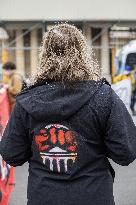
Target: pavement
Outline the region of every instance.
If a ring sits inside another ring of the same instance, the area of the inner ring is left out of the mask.
[[[26,162],[23,166],[17,167],[15,169],[15,182],[16,184],[11,195],[11,197],[9,205],[26,205],[27,203],[27,186],[28,170],[28,165]]]
[[[118,205],[136,205],[136,159],[134,162],[127,167],[122,167],[112,162],[111,162],[115,170],[116,174],[116,176],[114,186],[114,190],[115,204]],[[15,173],[16,185],[11,195],[10,205],[26,205],[27,203],[27,198],[26,194],[27,190],[27,186],[28,168],[28,164],[24,164],[24,165],[15,169]],[[133,119],[136,125],[136,117],[133,118]]]

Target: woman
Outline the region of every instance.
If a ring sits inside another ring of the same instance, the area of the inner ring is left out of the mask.
[[[45,34],[40,52],[39,67],[37,73],[30,81],[29,88],[18,95],[16,104],[4,134],[1,146],[1,153],[5,161],[13,166],[18,166],[28,161],[29,165],[28,194],[28,205],[76,205],[114,205],[113,188],[113,180],[108,159],[108,157],[112,159],[117,163],[121,165],[129,165],[136,157],[136,128],[128,112],[123,103],[104,79],[100,79],[100,70],[97,64],[93,59],[92,53],[87,46],[86,41],[82,34],[76,27],[66,24],[61,24],[54,27]]]

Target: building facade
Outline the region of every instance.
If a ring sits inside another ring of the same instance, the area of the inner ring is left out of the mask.
[[[114,62],[116,50],[120,48],[132,39],[136,39],[136,14],[135,10],[136,2],[133,0],[113,0],[115,1],[107,0],[98,1],[100,0],[68,0],[70,1],[62,0],[55,1],[51,0],[28,1],[6,0],[0,0],[0,26],[6,30],[9,38],[2,43],[0,49],[6,48],[8,55],[8,60],[16,63],[18,71],[24,75],[30,75],[36,71],[38,64],[38,55],[39,47],[41,43],[43,34],[53,25],[59,22],[68,22],[77,26],[85,35],[89,46],[92,46],[97,59],[102,69],[102,72],[105,77],[109,77],[114,71]]]

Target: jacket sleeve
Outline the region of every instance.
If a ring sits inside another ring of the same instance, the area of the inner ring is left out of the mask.
[[[12,166],[17,166],[21,165],[27,161],[28,161],[31,156],[31,145],[29,140],[28,129],[26,129],[25,124],[25,110],[17,103],[14,108],[11,115],[8,123],[4,132],[1,143],[0,144],[0,153],[5,161]]]
[[[110,158],[115,162],[123,166],[127,166],[128,165],[136,159],[136,127],[127,109],[122,101],[115,93],[111,88],[111,108],[110,115],[107,122],[107,126],[106,133],[104,138],[104,142],[107,150],[107,154],[109,158]]]

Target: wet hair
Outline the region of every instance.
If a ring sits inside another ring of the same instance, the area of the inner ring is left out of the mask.
[[[4,64],[3,67],[4,70],[16,70],[16,65],[15,64],[11,62],[8,62]]]
[[[74,26],[69,24],[58,24],[50,29],[43,37],[43,40],[40,48],[39,59],[39,67],[38,65],[37,73],[33,76],[31,80],[30,79],[31,84],[39,83],[45,80],[50,80],[67,82],[71,82],[87,80],[98,80],[100,77],[100,69],[98,63],[94,58],[94,55],[91,48],[87,44],[87,42],[81,31]]]

